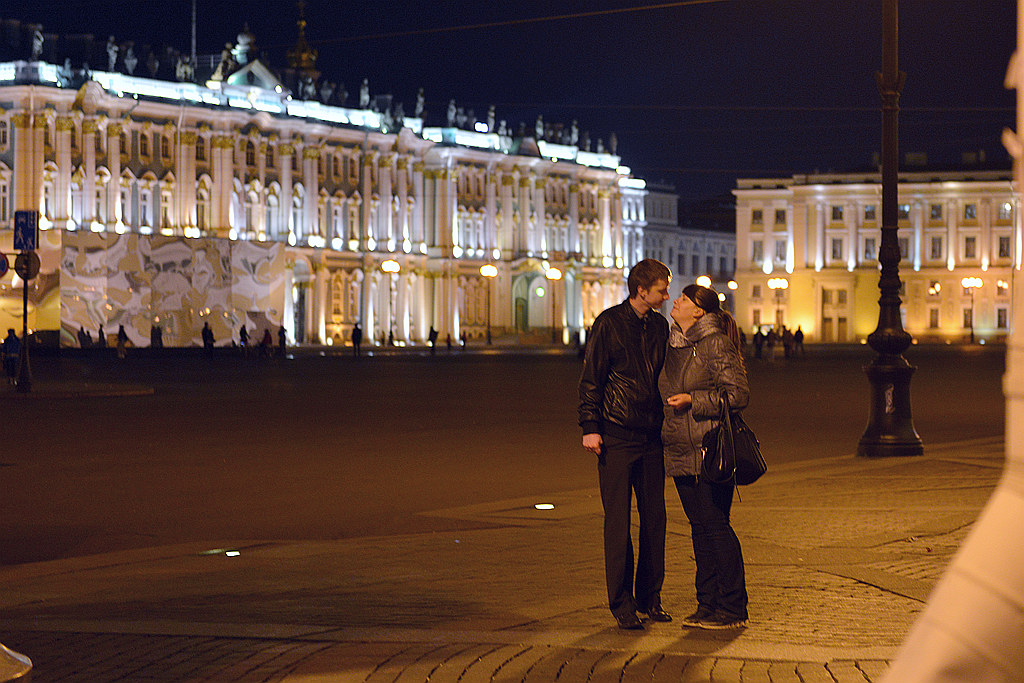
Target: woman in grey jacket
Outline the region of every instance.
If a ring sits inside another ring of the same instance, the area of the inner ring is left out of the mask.
[[[697,610],[682,621],[685,626],[719,630],[744,627],[748,617],[743,561],[740,544],[730,524],[729,517],[734,488],[732,484],[714,484],[701,476],[702,438],[717,422],[724,390],[732,410],[740,410],[748,404],[749,393],[745,367],[739,349],[739,336],[736,322],[728,312],[721,310],[717,292],[695,284],[686,287],[674,304],[670,315],[673,320],[665,362],[659,378],[659,387],[664,403],[663,439],[666,474],[673,477],[685,512],[690,523],[696,566]]]

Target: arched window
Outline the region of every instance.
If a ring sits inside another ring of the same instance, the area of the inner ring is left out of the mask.
[[[256,163],[256,155],[255,146],[252,141],[248,141],[246,145],[245,154],[246,165],[249,167],[255,167]]]
[[[206,148],[206,144],[205,139],[201,136],[197,136],[196,143],[196,160],[205,162],[207,159]]]

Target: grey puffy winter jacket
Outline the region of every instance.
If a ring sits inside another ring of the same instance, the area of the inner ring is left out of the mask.
[[[659,387],[663,402],[664,418],[662,429],[666,475],[671,476],[695,475],[700,473],[702,437],[717,424],[721,406],[721,389],[727,392],[731,410],[735,412],[746,407],[749,399],[749,388],[744,365],[737,349],[719,326],[716,313],[708,313],[701,317],[684,333],[677,324],[673,324],[664,366],[659,377]],[[689,393],[693,400],[690,408],[679,411],[667,404],[668,397],[681,393]]]

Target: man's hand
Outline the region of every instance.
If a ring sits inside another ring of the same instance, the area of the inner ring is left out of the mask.
[[[582,444],[585,449],[597,455],[600,455],[603,442],[601,435],[597,433],[592,433],[583,435],[582,440]]]

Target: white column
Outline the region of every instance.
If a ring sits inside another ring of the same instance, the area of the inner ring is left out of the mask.
[[[318,164],[320,153],[319,147],[310,146],[303,149],[303,182],[305,190],[305,200],[303,208],[303,214],[305,225],[300,233],[306,237],[305,243],[311,235],[323,236],[319,223],[319,191]]]
[[[82,124],[83,135],[82,146],[82,161],[84,176],[82,194],[83,222],[86,227],[91,229],[92,221],[96,219],[95,211],[96,199],[95,187],[96,177],[96,158],[95,154],[96,136],[98,132],[98,121],[92,118],[86,118]],[[159,208],[159,197],[154,197],[154,204]],[[159,155],[159,150],[154,150],[155,155]]]
[[[73,118],[62,116],[56,119],[55,147],[56,161],[58,169],[54,189],[54,213],[53,218],[57,228],[66,228],[71,224],[70,201],[71,178],[72,172],[71,136],[74,125]]]
[[[572,182],[569,187],[568,208],[569,227],[568,246],[568,251],[581,254],[583,251],[580,240],[579,223],[579,193],[580,187],[578,183]]]
[[[396,165],[398,213],[397,218],[398,224],[395,229],[396,241],[401,251],[408,253],[412,248],[408,196],[408,159],[404,157],[398,157]]]
[[[515,251],[519,253],[524,251],[528,252],[534,250],[533,229],[531,228],[530,215],[529,198],[531,185],[532,185],[530,177],[524,173],[519,179],[519,216],[520,220],[516,230],[516,244]]]
[[[549,242],[548,235],[548,227],[545,212],[545,190],[547,181],[545,177],[536,177],[534,184],[534,213],[535,217],[534,226],[534,239],[532,247],[542,252],[548,252],[552,250],[552,246]]]
[[[106,229],[111,232],[115,231],[117,227],[122,225],[122,210],[120,198],[121,171],[120,137],[122,130],[122,125],[112,123],[107,125],[107,164],[110,176],[106,190]],[[179,177],[178,187],[182,182]]]
[[[280,217],[279,224],[283,233],[277,236],[289,242],[291,238],[295,233],[295,227],[292,223],[293,179],[292,161],[295,151],[294,145],[290,143],[283,143],[278,146],[278,166],[281,188],[281,193],[279,197],[279,209]]]
[[[501,221],[497,228],[497,245],[504,257],[515,252],[516,248],[515,233],[515,227],[513,223],[514,208],[512,192],[514,178],[512,174],[506,172],[501,177]]]
[[[380,201],[378,212],[378,220],[380,227],[380,240],[385,244],[387,251],[394,251],[396,246],[393,216],[392,174],[393,157],[387,153],[380,158],[378,170],[379,175]]]

